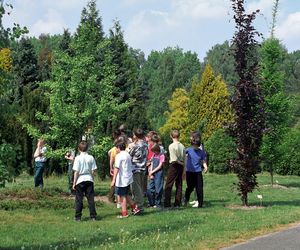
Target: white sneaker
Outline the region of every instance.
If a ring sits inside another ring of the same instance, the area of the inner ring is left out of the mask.
[[[193,205],[198,202],[195,200],[190,202],[189,203],[189,204]]]
[[[191,207],[196,208],[198,208],[198,203],[199,205],[198,201],[195,201],[194,205]]]
[[[121,208],[121,204],[119,203],[117,203],[117,207],[118,209]]]

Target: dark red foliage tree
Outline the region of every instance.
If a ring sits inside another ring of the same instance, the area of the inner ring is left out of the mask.
[[[235,92],[233,98],[232,104],[236,114],[234,125],[232,126],[231,131],[236,140],[237,148],[237,157],[233,162],[233,167],[239,179],[238,188],[243,205],[248,205],[248,193],[253,191],[257,184],[256,175],[259,165],[259,150],[262,140],[262,135],[264,127],[263,110],[263,101],[260,89],[258,84],[257,71],[258,60],[257,53],[257,49],[258,43],[255,38],[261,35],[254,29],[252,24],[259,10],[249,14],[245,13],[244,0],[231,0],[234,13],[233,17],[235,22],[236,31],[233,38],[234,55],[236,63],[236,71],[238,75],[238,81],[235,87]]]

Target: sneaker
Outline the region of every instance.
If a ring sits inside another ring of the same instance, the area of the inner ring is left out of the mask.
[[[127,218],[129,216],[127,212],[127,211],[123,212],[121,214],[117,216],[117,218],[122,219],[123,218]]]
[[[77,222],[80,222],[81,220],[81,218],[75,218],[73,219]]]
[[[189,202],[190,205],[193,205],[199,201],[194,200],[194,201]]]
[[[96,221],[96,218],[91,218],[91,221]]]
[[[196,201],[192,207],[194,208],[198,208],[198,201]]]
[[[137,215],[141,214],[142,211],[136,206],[133,210],[133,212],[132,210],[133,215]]]

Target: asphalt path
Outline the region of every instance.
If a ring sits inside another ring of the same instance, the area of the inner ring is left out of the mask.
[[[300,224],[298,224],[288,229],[258,237],[256,237],[245,242],[234,245],[230,247],[220,249],[223,250],[300,250]]]

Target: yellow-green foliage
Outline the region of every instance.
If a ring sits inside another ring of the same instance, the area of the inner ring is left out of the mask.
[[[201,81],[195,81],[193,82],[189,100],[188,109],[188,129],[190,132],[195,130],[199,130],[200,127],[203,126],[202,131],[202,139],[205,141],[218,129],[223,127],[228,124],[233,120],[233,112],[229,100],[229,93],[227,87],[225,83],[220,76],[216,76],[213,71],[210,65],[207,64],[201,78]]]
[[[177,88],[173,93],[171,98],[168,102],[169,107],[169,111],[165,112],[166,119],[166,123],[159,129],[160,133],[164,136],[168,136],[173,129],[176,129],[180,131],[181,135],[181,139],[182,143],[187,143],[188,138],[187,133],[187,126],[188,122],[187,117],[188,112],[187,110],[189,99],[188,94],[185,90],[181,88]]]
[[[0,69],[4,70],[4,71],[8,72],[10,71],[12,67],[12,63],[11,50],[8,48],[2,48],[4,49],[0,49]]]

